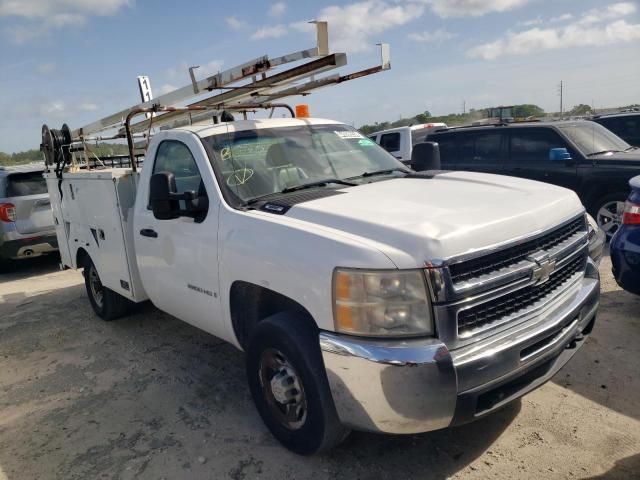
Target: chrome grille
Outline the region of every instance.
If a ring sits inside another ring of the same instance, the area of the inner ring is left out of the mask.
[[[498,271],[506,267],[512,266],[525,259],[530,255],[541,250],[548,251],[579,232],[587,229],[584,215],[567,224],[537,238],[496,252],[485,256],[449,265],[449,273],[452,283],[457,284]]]
[[[527,310],[531,308],[546,297],[558,292],[573,276],[585,270],[586,254],[580,254],[552,274],[548,281],[539,285],[530,285],[512,293],[458,312],[458,336],[467,335],[478,329],[490,327],[494,323]]]

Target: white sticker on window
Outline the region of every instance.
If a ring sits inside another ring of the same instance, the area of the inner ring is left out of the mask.
[[[358,132],[356,131],[350,131],[346,130],[348,131],[334,131],[335,134],[344,139],[357,139],[364,138],[364,136]]]

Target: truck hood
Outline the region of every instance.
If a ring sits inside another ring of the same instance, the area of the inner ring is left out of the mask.
[[[640,168],[640,149],[635,149],[628,152],[618,152],[608,153],[586,157],[591,161],[592,161],[597,165],[601,164],[609,166],[608,165],[616,164],[622,166],[636,167]]]
[[[578,197],[570,190],[544,183],[505,176],[466,172],[447,172],[431,178],[398,178],[341,189],[342,194],[309,201],[295,205],[287,212],[286,216],[335,230],[340,233],[356,236],[362,241],[372,244],[390,258],[398,268],[415,268],[423,266],[425,261],[444,259],[511,242],[552,228],[584,211]]]

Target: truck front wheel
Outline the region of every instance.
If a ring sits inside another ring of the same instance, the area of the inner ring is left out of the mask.
[[[102,285],[97,269],[91,259],[87,256],[84,267],[84,277],[86,290],[92,307],[95,313],[101,318],[106,321],[114,320],[126,314],[130,305],[129,300]]]
[[[247,374],[250,390],[259,414],[275,438],[291,451],[304,455],[314,454],[331,449],[345,439],[349,432],[339,421],[329,388],[319,346],[317,328],[310,326],[307,320],[291,313],[278,313],[262,321],[253,329],[247,350]]]

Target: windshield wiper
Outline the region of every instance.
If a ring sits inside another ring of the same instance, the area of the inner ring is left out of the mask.
[[[634,150],[640,148],[640,147],[635,146],[631,146],[627,148],[623,151],[626,152],[632,150]]]
[[[347,181],[335,178],[330,178],[316,181],[294,186],[283,189],[280,193],[289,193],[301,190],[329,184],[337,184],[349,186],[356,186],[357,184]]]
[[[248,200],[244,203],[245,206],[249,206],[272,197],[305,189],[331,184],[337,184],[349,186],[355,186],[358,184],[344,180],[329,178],[295,186],[288,187],[280,191],[266,194],[255,197]]]
[[[610,150],[606,150],[595,152],[590,153],[586,155],[587,157],[604,154],[607,153],[622,153],[622,151],[621,150],[609,149]]]
[[[364,172],[363,174],[356,176],[347,178],[348,180],[358,178],[364,178],[373,176],[389,174],[395,172],[402,172],[407,174],[411,173],[409,170],[397,167],[388,169],[381,170],[368,172]]]

